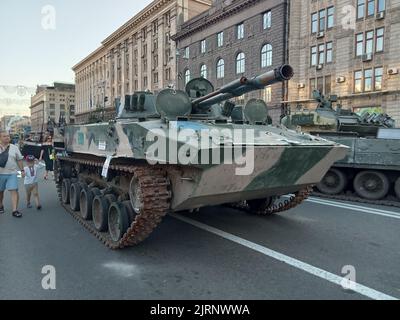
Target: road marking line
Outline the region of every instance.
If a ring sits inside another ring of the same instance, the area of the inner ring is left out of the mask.
[[[308,202],[324,205],[347,209],[360,212],[368,213],[391,218],[400,219],[400,213],[399,213],[392,211],[383,210],[367,207],[365,207],[349,204],[320,199],[311,198],[305,201]]]
[[[171,214],[172,217],[176,219],[213,234],[260,253],[274,259],[280,261],[293,267],[342,287],[342,285],[344,278],[296,259],[290,257],[257,244],[239,237],[191,219],[175,214]],[[353,287],[352,291],[374,300],[399,300],[396,298],[360,284],[345,280]]]

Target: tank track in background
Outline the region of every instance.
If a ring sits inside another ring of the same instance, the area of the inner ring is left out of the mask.
[[[119,242],[114,242],[111,238],[108,233],[97,231],[92,221],[87,221],[82,218],[79,212],[75,212],[68,205],[64,205],[61,200],[61,190],[62,178],[58,170],[60,167],[60,161],[66,162],[70,162],[98,168],[102,168],[104,163],[99,161],[82,159],[64,158],[57,158],[58,164],[55,174],[58,196],[62,205],[68,212],[74,218],[100,241],[109,248],[115,250],[134,246],[145,240],[161,222],[170,209],[170,202],[171,198],[170,183],[167,177],[166,171],[159,167],[123,165],[110,165],[109,169],[124,174],[134,174],[138,178],[142,191],[142,197],[144,205],[140,213],[136,215],[134,220]]]
[[[301,190],[294,195],[289,198],[291,199],[278,203],[280,204],[274,204],[275,200],[272,205],[266,208],[256,211],[251,210],[250,206],[248,205],[246,201],[243,201],[229,205],[229,207],[243,211],[253,214],[264,216],[280,213],[290,210],[302,204],[306,200],[307,200],[313,191],[313,187],[309,186]]]
[[[388,199],[388,198],[380,200],[370,200],[362,198],[361,198],[354,192],[350,192],[349,190],[346,194],[332,195],[324,194],[317,191],[314,191],[311,195],[318,198],[323,198],[332,200],[347,201],[360,203],[367,204],[378,205],[392,207],[396,207],[400,208],[400,200],[397,201],[395,200]],[[394,196],[393,199],[395,199]]]

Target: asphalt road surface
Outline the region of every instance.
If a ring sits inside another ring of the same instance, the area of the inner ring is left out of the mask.
[[[50,182],[40,182],[44,210],[25,209],[25,194],[21,195],[21,211],[25,214],[22,220],[14,219],[10,213],[9,195],[6,194],[6,214],[0,216],[0,299],[225,299],[392,299],[400,299],[400,209],[338,202],[312,198],[301,206],[283,214],[267,217],[258,217],[236,210],[223,207],[206,208],[195,214],[169,216],[147,241],[137,247],[121,251],[110,251],[73,219],[58,203],[54,183]],[[43,266],[54,266],[56,273],[56,290],[46,290],[42,288]],[[344,275],[355,281],[348,283]]]

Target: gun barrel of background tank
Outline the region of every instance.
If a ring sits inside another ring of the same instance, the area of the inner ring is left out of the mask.
[[[230,99],[234,97],[240,96],[249,92],[261,89],[278,82],[289,80],[293,77],[294,73],[293,68],[289,65],[282,65],[280,67],[268,72],[261,75],[257,76],[250,80],[246,80],[246,82],[235,88],[231,87],[229,91],[221,92],[221,89],[213,93],[207,97],[201,97],[206,98],[199,101],[196,100],[192,103],[195,103],[201,108],[207,107]],[[226,85],[229,86],[230,84]]]

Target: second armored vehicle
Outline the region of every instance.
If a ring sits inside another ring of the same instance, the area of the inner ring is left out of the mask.
[[[281,121],[285,126],[308,132],[350,147],[350,151],[347,157],[337,162],[328,172],[322,181],[317,186],[318,190],[323,194],[332,198],[352,200],[381,204],[400,206],[400,129],[394,129],[395,123],[387,114],[365,112],[361,116],[349,110],[342,109],[338,104],[336,111],[333,107],[333,103],[337,102],[337,96],[325,97],[318,91],[314,91],[314,97],[318,104],[317,110],[308,111],[300,110],[289,115]]]

